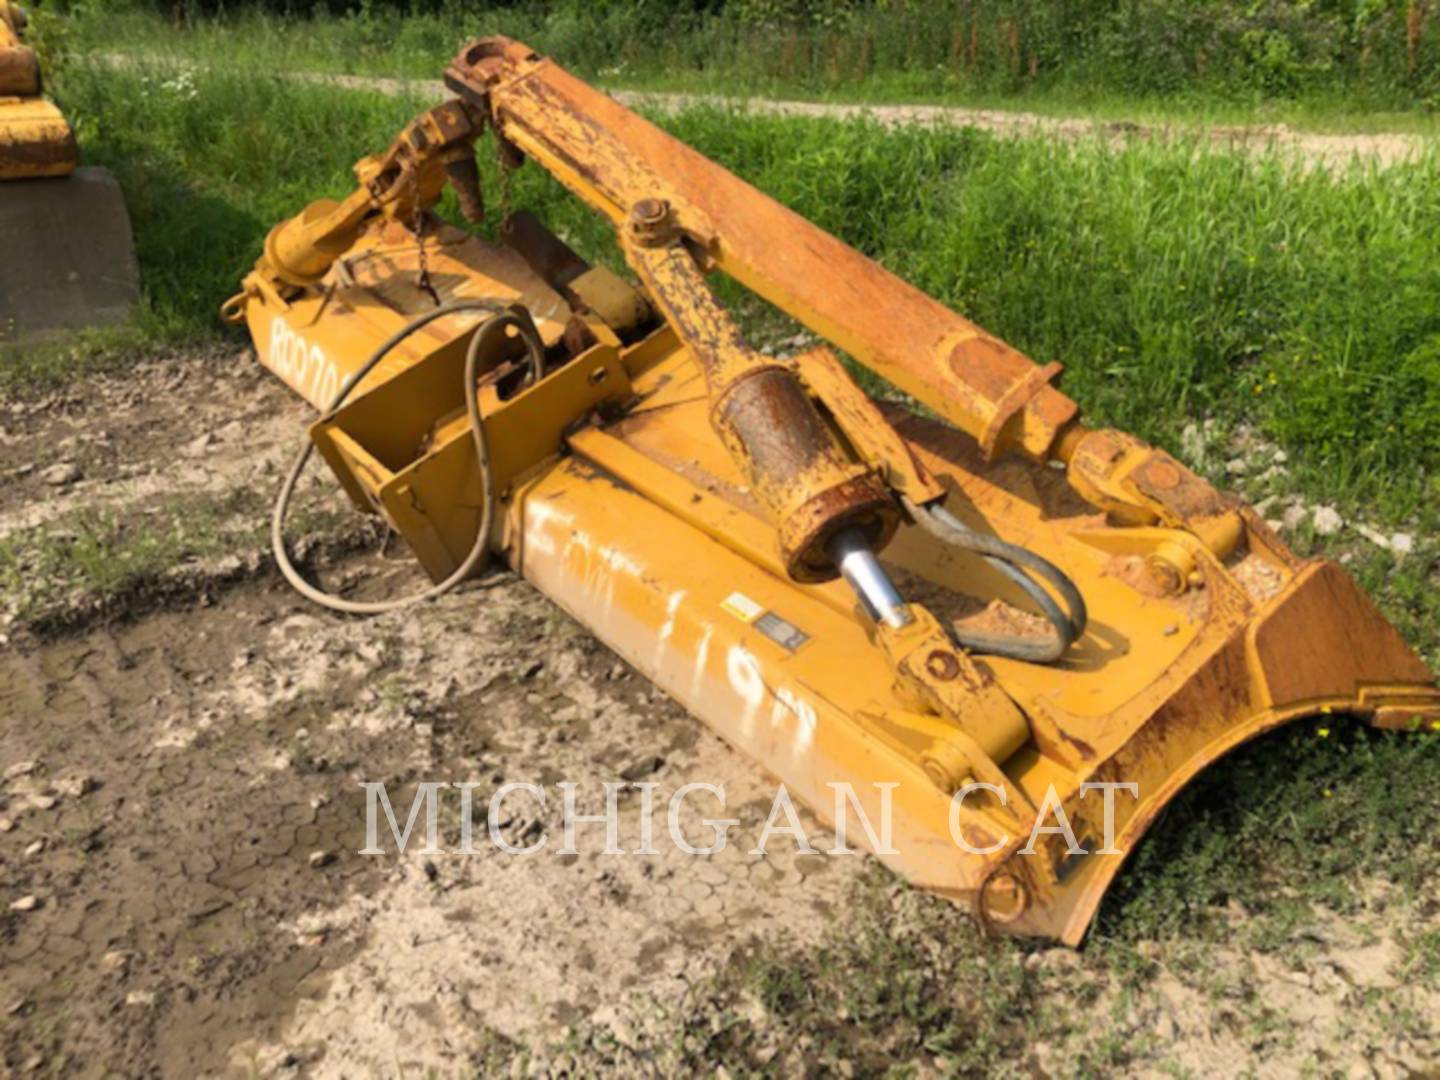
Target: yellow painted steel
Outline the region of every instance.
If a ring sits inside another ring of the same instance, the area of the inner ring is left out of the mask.
[[[465,48],[448,76],[460,99],[421,116],[388,153],[360,162],[356,193],[283,222],[224,315],[249,327],[261,362],[321,409],[385,339],[443,300],[478,296],[529,310],[547,347],[543,378],[522,379],[518,346],[486,357],[479,392],[498,503],[493,549],[622,656],[829,819],[837,785],[849,782],[872,819],[892,801],[892,848],[876,853],[911,880],[969,905],[991,927],[1079,942],[1112,878],[1155,816],[1196,773],[1245,740],[1303,715],[1335,710],[1395,728],[1440,722],[1440,697],[1431,674],[1338,565],[1297,559],[1254,513],[1159,451],[1119,432],[1089,430],[1043,369],[519,44],[490,38]],[[312,436],[357,506],[386,515],[438,581],[472,545],[482,494],[467,428],[461,370],[475,318],[443,317],[399,346]],[[645,290],[582,262],[536,222],[504,230],[510,245],[494,244],[441,222],[428,212],[446,181],[478,212],[480,199],[462,159],[487,125],[512,159],[523,152],[609,218]],[[1065,570],[1090,609],[1086,632],[1052,665],[967,652],[951,643],[951,628],[1033,635],[1040,621],[1017,583],[979,555],[940,544],[905,508],[943,505],[977,532],[1020,545]],[[927,404],[939,418],[868,400],[828,349],[773,361],[750,350],[699,278],[719,266]],[[867,535],[908,605],[894,624],[868,617],[845,582],[796,566],[796,551],[814,554],[857,505],[889,522]],[[783,438],[810,430],[787,489],[761,425],[730,424],[734,388],[771,371],[778,379],[752,403]],[[647,199],[664,203],[667,231],[637,242],[635,221],[661,222]],[[1057,806],[1086,854],[1071,854],[1065,836],[1033,829],[1058,825]],[[1114,795],[1108,831],[1102,783],[1135,785]]]
[[[65,176],[74,171],[77,161],[74,135],[59,109],[43,97],[39,65],[34,51],[21,40],[26,18],[20,8],[10,0],[0,0],[0,180]]]

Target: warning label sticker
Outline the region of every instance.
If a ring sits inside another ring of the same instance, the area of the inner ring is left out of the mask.
[[[792,624],[772,612],[766,612],[753,624],[756,629],[787,650],[793,652],[810,639],[808,635]]]
[[[754,628],[784,649],[793,652],[809,640],[809,635],[774,612],[768,611],[760,604],[742,593],[737,592],[730,594],[720,605],[728,612]]]
[[[734,592],[722,602],[722,607],[736,617],[747,623],[753,623],[763,615],[765,610],[762,605],[740,592]]]

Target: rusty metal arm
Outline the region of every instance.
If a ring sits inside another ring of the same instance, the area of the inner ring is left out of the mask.
[[[874,635],[905,695],[917,709],[944,717],[964,735],[963,746],[943,739],[923,757],[923,765],[940,786],[953,786],[963,776],[1007,758],[1030,737],[1025,717],[992,677],[961,650],[928,609],[905,601],[873,554],[885,546],[899,523],[899,509],[881,475],[905,473],[908,453],[890,454],[882,447],[893,431],[876,410],[873,416],[858,410],[862,394],[838,371],[834,398],[858,411],[847,419],[859,438],[848,447],[824,416],[802,378],[798,364],[757,354],[713,295],[667,204],[658,200],[640,200],[620,233],[626,255],[659,309],[699,365],[707,382],[711,424],[775,523],[781,556],[789,577],[799,582],[820,582],[842,575],[874,619]],[[913,462],[914,470],[901,482],[943,493]],[[867,438],[880,447],[874,465],[855,456]]]
[[[783,309],[867,367],[975,436],[987,451],[1016,450],[1038,460],[1054,456],[1060,434],[1077,416],[1076,404],[1049,385],[1060,366],[1038,367],[1019,351],[1002,342],[553,63],[509,38],[491,37],[465,47],[447,71],[446,84],[471,103],[488,111],[496,133],[547,169],[588,204],[620,226],[634,203],[646,198],[663,198],[673,207],[680,229],[701,248],[708,262]]]
[[[474,140],[483,132],[485,115],[460,101],[451,101],[424,112],[412,120],[384,153],[363,158],[356,164],[357,188],[342,200],[318,199],[296,216],[277,225],[266,237],[263,253],[245,282],[245,291],[225,303],[221,314],[235,322],[246,294],[264,290],[279,300],[292,291],[319,281],[339,257],[353,245],[366,220],[378,212],[402,220],[412,220],[434,206],[447,182],[456,189],[464,215],[474,223],[483,219],[484,210],[473,149]]]
[[[1083,497],[1125,524],[1158,524],[1190,531],[1219,556],[1231,551],[1242,532],[1238,516],[1215,490],[1168,455],[1122,432],[1090,430],[1079,422],[1079,406],[1049,384],[1062,368],[1057,362],[1042,367],[1011,347],[521,43],[499,36],[475,41],[461,50],[446,72],[446,85],[487,116],[506,150],[531,157],[585,202],[621,228],[632,208],[645,199],[668,204],[678,229],[705,269],[720,269],[845,351],[863,365],[975,437],[987,457],[1006,451],[1067,463],[1070,482]],[[1178,591],[1192,568],[1185,559],[1159,559],[1155,576]]]

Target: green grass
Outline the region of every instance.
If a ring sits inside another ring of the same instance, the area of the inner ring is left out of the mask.
[[[6,623],[45,637],[91,620],[116,615],[132,618],[176,596],[189,600],[212,584],[251,573],[269,559],[269,505],[265,494],[251,489],[238,489],[221,494],[176,496],[155,501],[144,508],[84,507],[43,525],[18,530],[0,538],[0,613]],[[324,506],[302,507],[291,522],[289,536],[306,538],[297,558],[326,557],[348,552],[374,540],[369,519]]]
[[[869,123],[769,118],[700,109],[658,119],[683,139],[1042,361],[1065,362],[1064,386],[1092,415],[1173,447],[1186,420],[1199,416],[1251,422],[1291,452],[1299,489],[1354,505],[1368,503],[1389,519],[1433,524],[1440,495],[1440,270],[1430,238],[1440,234],[1440,152],[1403,167],[1307,171],[1280,158],[1256,160],[1181,143],[1137,142],[1117,151],[1097,142],[1003,141],[955,128],[887,131]],[[269,227],[315,198],[349,191],[353,160],[386,144],[422,102],[284,82],[235,64],[227,71],[116,70],[73,62],[55,83],[88,158],[119,173],[136,222],[149,328],[164,341],[220,334],[216,309],[236,288]],[[620,263],[609,229],[536,168],[526,168],[515,178],[515,202],[533,209],[593,258]],[[481,147],[480,162],[490,180],[494,156]]]
[[[62,626],[73,618],[106,611],[145,590],[164,592],[164,582],[184,561],[204,559],[260,547],[263,503],[250,492],[238,492],[224,499],[179,498],[159,504],[154,515],[130,521],[107,509],[85,509],[49,524],[16,532],[0,540],[0,597],[7,611],[19,624],[43,630]]]
[[[526,41],[585,77],[612,87],[879,103],[918,102],[1024,109],[1043,113],[1148,122],[1285,123],[1314,130],[1440,131],[1432,97],[1402,80],[1360,79],[1335,67],[1323,79],[1307,68],[1300,84],[1269,78],[1266,73],[1215,69],[1215,78],[1149,75],[1144,56],[1091,56],[1071,45],[1046,47],[1046,62],[1036,76],[1012,73],[1007,52],[987,25],[981,66],[968,65],[954,55],[953,15],[935,4],[879,12],[863,25],[777,29],[724,18],[671,18],[666,12],[622,5],[454,5],[442,13],[388,13],[287,18],[240,4],[216,17],[196,18],[183,29],[156,13],[121,4],[72,2],[67,16],[43,12],[41,32],[52,51],[127,53],[194,62],[250,64],[283,70],[436,78],[465,39],[499,32]]]
[[[267,229],[323,193],[344,191],[354,184],[352,163],[368,149],[383,148],[409,117],[423,107],[421,101],[323,89],[300,90],[248,68],[232,74],[192,76],[170,70],[112,72],[100,67],[75,65],[53,82],[65,104],[88,163],[109,167],[121,179],[134,226],[147,308],[140,324],[154,339],[180,341],[217,333],[219,304],[237,290],[245,267],[255,260]]]

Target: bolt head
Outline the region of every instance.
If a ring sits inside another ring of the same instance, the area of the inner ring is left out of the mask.
[[[925,664],[927,672],[934,678],[940,681],[951,681],[959,675],[960,667],[958,659],[950,652],[940,649],[935,649],[927,656]]]

